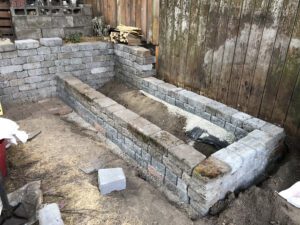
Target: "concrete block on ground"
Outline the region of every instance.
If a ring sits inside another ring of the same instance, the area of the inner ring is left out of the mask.
[[[38,214],[39,220],[39,224],[42,225],[64,225],[64,223],[61,217],[60,211],[58,205],[55,203],[54,203],[47,205],[39,210],[39,216]]]
[[[126,189],[126,178],[125,176],[122,168],[112,168],[108,169],[102,169],[98,170],[98,178],[99,188],[102,195],[105,195],[110,193],[114,191],[120,191]]]
[[[54,38],[41,38],[40,40],[40,44],[44,46],[50,47],[61,46],[63,45],[63,40],[61,38],[57,37],[52,37]]]
[[[39,42],[35,40],[31,39],[27,39],[25,40],[16,40],[15,43],[16,48],[21,50],[30,49],[34,49],[39,47]]]

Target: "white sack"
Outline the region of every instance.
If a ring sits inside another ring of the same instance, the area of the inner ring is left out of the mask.
[[[300,208],[300,182],[297,182],[291,187],[290,188],[279,193],[279,195],[285,199],[291,204],[298,208]]]
[[[16,145],[18,140],[24,143],[26,142],[28,138],[28,134],[26,132],[22,131],[19,130],[19,126],[13,121],[8,119],[2,118],[0,118],[0,140],[5,139],[10,143],[14,144]]]

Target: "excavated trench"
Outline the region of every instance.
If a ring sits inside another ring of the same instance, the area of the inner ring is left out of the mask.
[[[215,152],[222,148],[227,146],[229,144],[227,143],[220,142],[218,138],[212,136],[208,139],[200,140],[199,137],[203,132],[200,128],[186,132],[185,128],[187,122],[185,117],[179,114],[171,113],[167,106],[161,102],[154,99],[146,95],[139,90],[129,86],[117,80],[114,80],[107,83],[98,90],[100,92],[111,98],[116,101],[120,104],[143,117],[159,127],[164,130],[167,131],[183,141],[188,144],[193,145],[193,147],[208,157]]]

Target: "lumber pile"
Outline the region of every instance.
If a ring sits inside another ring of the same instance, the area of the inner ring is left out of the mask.
[[[132,46],[142,45],[142,41],[141,40],[142,36],[142,32],[140,28],[128,26],[120,25],[110,33],[110,38],[113,43],[123,43]]]

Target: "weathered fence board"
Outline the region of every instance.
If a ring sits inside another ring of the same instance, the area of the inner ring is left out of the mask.
[[[175,84],[203,94],[256,116],[283,125],[293,134],[300,133],[300,27],[300,17],[299,0],[184,0],[162,0],[160,4],[160,24],[161,28],[159,40],[160,52],[158,74],[161,78]]]

